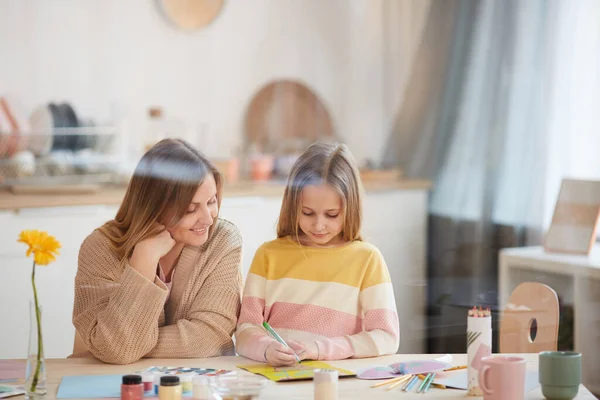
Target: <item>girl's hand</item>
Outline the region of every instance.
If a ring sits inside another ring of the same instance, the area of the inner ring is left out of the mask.
[[[301,360],[318,360],[319,354],[318,348],[315,342],[287,341],[288,345],[293,349]]]
[[[168,230],[166,230],[164,226],[160,225],[158,229],[163,229],[156,236],[150,237],[137,243],[130,259],[130,265],[148,279],[154,281],[157,265],[161,257],[167,254],[174,246],[175,242]]]
[[[293,349],[285,346],[283,344],[276,342],[272,342],[266,349],[265,354],[265,358],[268,364],[275,367],[295,365],[297,362]]]

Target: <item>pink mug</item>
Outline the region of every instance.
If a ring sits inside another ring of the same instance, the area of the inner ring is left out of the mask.
[[[507,399],[516,400],[523,400],[525,392],[525,382],[526,362],[524,358],[511,356],[488,356],[481,359],[482,366],[479,370],[478,379],[479,385],[483,392],[485,400],[503,400]]]

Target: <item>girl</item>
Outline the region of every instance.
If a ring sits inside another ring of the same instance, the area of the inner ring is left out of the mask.
[[[362,240],[360,232],[361,225],[362,187],[359,174],[350,151],[344,144],[333,145],[318,143],[310,146],[293,167],[285,191],[277,229],[278,239],[263,244],[255,255],[246,283],[236,335],[237,352],[241,355],[276,366],[290,365],[296,362],[296,354],[301,359],[324,360],[369,357],[395,353],[399,345],[399,325],[392,285],[386,265],[378,249]],[[279,343],[261,327],[264,320],[287,342],[291,349]]]
[[[82,244],[75,283],[73,321],[76,331],[75,353],[88,352],[104,362],[122,364],[131,363],[143,357],[170,358],[200,358],[233,354],[232,335],[236,325],[240,304],[241,279],[240,268],[242,240],[236,226],[217,217],[221,200],[221,175],[211,163],[189,144],[181,140],[165,139],[154,146],[145,154],[136,168],[116,217],[91,233]]]

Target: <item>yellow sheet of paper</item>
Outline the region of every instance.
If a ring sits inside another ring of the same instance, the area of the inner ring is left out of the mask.
[[[314,378],[314,370],[319,369],[330,369],[337,370],[340,378],[357,376],[354,372],[347,370],[335,367],[324,362],[316,361],[307,361],[288,367],[275,367],[265,364],[239,365],[237,367],[253,373],[261,375],[275,382],[302,380],[309,380]]]

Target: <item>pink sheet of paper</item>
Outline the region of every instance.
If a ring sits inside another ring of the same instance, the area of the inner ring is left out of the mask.
[[[414,360],[400,363],[395,363],[388,366],[377,366],[361,371],[357,376],[358,379],[364,379],[371,380],[392,378],[402,375],[397,371],[401,371],[405,374],[417,374],[441,371],[447,368],[451,367],[451,365],[447,363],[435,360]]]
[[[373,379],[373,380],[382,379],[386,379],[401,376],[395,372],[396,370],[387,366],[376,366],[360,372],[357,376],[358,379],[364,379],[368,380]]]
[[[25,370],[26,366],[25,362],[21,361],[9,360],[0,360],[0,380],[10,380],[25,379]]]

